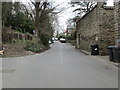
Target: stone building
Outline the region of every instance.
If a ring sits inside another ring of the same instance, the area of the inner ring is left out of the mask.
[[[94,44],[98,44],[100,49],[99,48],[100,55],[104,55],[107,54],[107,47],[110,45],[114,45],[115,43],[115,38],[114,21],[114,8],[112,7],[104,6],[104,3],[102,2],[98,2],[96,6],[90,11],[81,18],[79,20],[76,25],[77,35],[77,48],[88,51],[91,51],[91,45]]]
[[[115,41],[117,46],[120,46],[120,4],[120,0],[119,1],[119,2],[115,2]]]

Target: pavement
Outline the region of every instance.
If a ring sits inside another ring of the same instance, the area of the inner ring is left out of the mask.
[[[71,44],[67,43],[65,43],[55,42],[51,47],[51,49],[41,54],[33,55],[24,57],[16,58],[3,58],[2,61],[2,87],[5,88],[118,88],[118,68],[115,66],[105,61],[98,58],[93,57],[80,52],[80,51],[75,49]]]
[[[117,67],[120,67],[119,63],[113,62],[112,63],[109,59],[109,56],[107,55],[103,56],[99,55],[91,55],[91,52],[85,51],[86,50],[81,50],[79,51],[85,54],[95,58],[99,58],[100,60],[104,60],[104,61],[113,65]]]

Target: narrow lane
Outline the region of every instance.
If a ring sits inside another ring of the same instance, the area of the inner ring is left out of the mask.
[[[21,58],[15,58],[3,59],[3,87],[6,88],[117,88],[118,86],[118,72],[117,68],[109,64],[98,59],[97,60],[94,58],[90,56],[88,56],[82,53],[77,50],[71,45],[67,43],[65,43],[55,42],[52,46],[52,48],[44,53],[32,56],[25,57]]]

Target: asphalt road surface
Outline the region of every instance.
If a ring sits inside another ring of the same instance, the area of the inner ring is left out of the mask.
[[[118,88],[118,68],[106,62],[103,61],[105,60],[100,60],[99,58],[95,58],[91,56],[87,55],[84,54],[74,48],[71,44],[65,43],[56,42],[51,46],[53,47],[49,50],[41,54],[31,56],[16,58],[6,58],[2,60],[3,64],[3,83],[2,81],[3,88]]]

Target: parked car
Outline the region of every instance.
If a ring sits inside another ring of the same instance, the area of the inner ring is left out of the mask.
[[[52,37],[49,41],[49,45],[50,44],[54,43],[54,39]]]
[[[62,43],[66,43],[66,39],[64,38],[60,38],[60,42]]]
[[[55,38],[55,41],[58,41],[58,38]]]
[[[49,44],[52,44],[51,40],[49,40]]]

